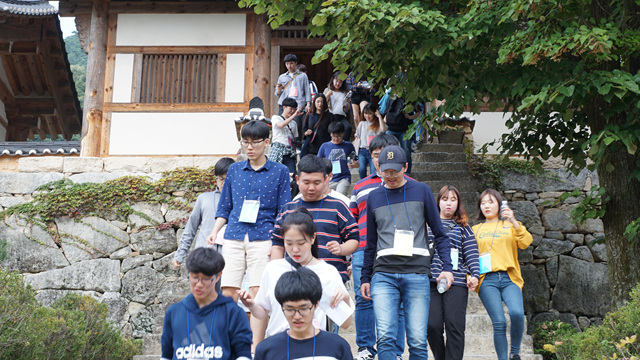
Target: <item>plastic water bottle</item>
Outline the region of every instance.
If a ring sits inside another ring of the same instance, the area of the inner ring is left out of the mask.
[[[502,204],[500,207],[500,219],[503,220],[503,228],[509,228],[509,225],[506,218],[503,216],[502,215],[502,211],[505,209],[509,209],[508,203],[505,199],[504,201],[503,199]]]
[[[442,294],[443,293],[447,290],[447,280],[444,278],[443,278],[438,281],[437,290],[438,292]]]

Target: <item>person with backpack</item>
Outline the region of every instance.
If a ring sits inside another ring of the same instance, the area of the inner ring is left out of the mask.
[[[422,114],[424,109],[422,103],[414,103],[412,112],[405,112],[405,108],[407,104],[404,98],[396,96],[391,96],[385,110],[386,110],[384,120],[387,127],[386,133],[395,136],[400,142],[402,149],[406,152],[408,167],[406,172],[409,176],[412,170],[412,166],[411,151],[412,153],[411,142],[409,139],[405,140],[405,136],[408,129],[415,119],[419,118]]]

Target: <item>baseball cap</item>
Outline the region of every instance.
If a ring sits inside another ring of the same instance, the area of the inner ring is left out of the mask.
[[[404,167],[407,162],[405,151],[399,146],[395,145],[391,145],[386,147],[380,152],[378,160],[380,166],[380,170],[383,171],[390,169],[400,172]]]

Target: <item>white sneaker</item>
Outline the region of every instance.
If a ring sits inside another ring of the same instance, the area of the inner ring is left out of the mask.
[[[357,354],[354,358],[354,360],[373,360],[375,357],[369,350],[365,348],[357,353]]]

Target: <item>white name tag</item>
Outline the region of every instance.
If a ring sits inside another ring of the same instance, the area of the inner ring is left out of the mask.
[[[332,173],[335,175],[339,174],[342,172],[341,167],[341,163],[338,159],[338,161],[332,161]]]
[[[452,269],[454,270],[458,270],[459,266],[459,250],[456,248],[451,248],[450,252],[452,265]]]
[[[480,274],[484,274],[490,272],[491,272],[492,268],[491,261],[491,256],[490,252],[484,252],[479,255],[479,272]]]
[[[239,218],[239,222],[250,223],[256,223],[259,210],[260,206],[260,200],[249,200],[245,199],[243,204]]]
[[[394,239],[393,254],[400,256],[413,256],[414,232],[411,230],[399,230],[395,229]]]

